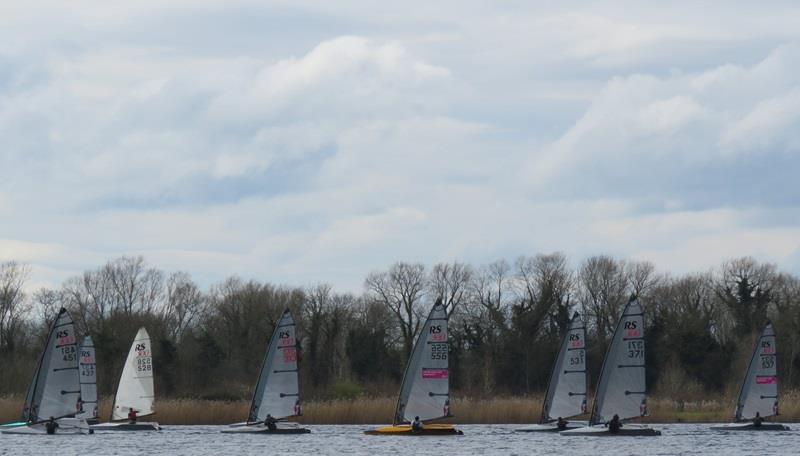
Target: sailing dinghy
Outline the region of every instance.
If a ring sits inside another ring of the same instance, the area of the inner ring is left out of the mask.
[[[79,351],[79,378],[81,391],[78,406],[78,412],[76,417],[84,419],[90,424],[98,424],[97,413],[98,400],[97,395],[96,367],[95,350],[91,336],[85,336],[81,344]]]
[[[577,311],[573,316],[568,330],[563,339],[549,382],[539,424],[517,430],[517,432],[548,432],[579,428],[587,425],[586,421],[568,421],[565,427],[559,428],[557,422],[559,418],[566,419],[587,413],[586,400],[587,383],[586,364],[585,325]]]
[[[2,430],[2,434],[47,434],[46,423],[52,416],[58,425],[54,434],[83,434],[92,432],[84,419],[75,418],[80,391],[78,368],[78,351],[73,322],[66,309],[61,308],[51,327],[45,348],[35,370],[26,398],[22,419],[26,424],[21,426],[7,427]]]
[[[740,390],[735,411],[735,422],[712,427],[711,429],[729,431],[747,430],[762,431],[776,431],[789,430],[789,427],[782,424],[763,422],[758,426],[753,422],[757,412],[762,419],[778,415],[778,389],[776,336],[772,325],[769,321],[757,341]]]
[[[299,397],[296,326],[290,311],[286,308],[277,324],[270,340],[257,382],[247,422],[233,424],[220,432],[227,433],[291,434],[311,433],[309,429],[301,427],[298,423],[284,421],[289,417],[301,415]],[[268,428],[266,421],[269,415],[275,420],[273,429]]]
[[[610,432],[607,424],[615,414],[622,421],[646,415],[645,346],[643,309],[636,297],[632,296],[621,315],[604,360],[588,427],[562,431],[561,435],[605,436],[619,435],[626,436],[656,436],[661,435],[660,431],[641,425],[625,423],[616,434]]]
[[[138,418],[153,414],[154,391],[152,353],[150,339],[146,330],[143,326],[138,331],[132,344],[123,369],[115,398],[110,422],[93,425],[91,429],[105,431],[126,431],[161,430],[160,425],[156,422],[128,422],[128,413],[134,409]]]
[[[449,376],[448,355],[449,351],[447,317],[446,311],[440,300],[437,299],[417,339],[406,367],[402,382],[393,425],[364,432],[369,435],[464,435],[451,424],[431,423],[429,421],[450,417]],[[414,431],[410,424],[417,416],[424,424],[421,430]]]

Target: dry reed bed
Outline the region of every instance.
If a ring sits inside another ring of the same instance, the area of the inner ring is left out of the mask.
[[[395,407],[396,397],[383,397],[373,398],[363,397],[350,400],[311,401],[304,404],[303,415],[299,421],[309,424],[383,424],[391,422]],[[450,421],[462,424],[475,423],[479,424],[500,423],[531,423],[537,421],[541,407],[541,396],[485,399],[463,398],[453,398],[451,410],[456,416]],[[224,401],[189,399],[165,399],[156,402],[157,413],[154,419],[163,424],[174,425],[205,424],[226,424],[246,420],[250,401]],[[648,402],[650,415],[644,420],[653,423],[686,422],[725,422],[732,418],[732,399],[717,396],[709,400],[692,402],[653,397]],[[780,422],[800,422],[800,391],[782,392],[782,406]],[[24,398],[18,396],[0,397],[0,422],[18,421]],[[100,417],[109,417],[111,403],[110,399],[104,399],[99,406]]]

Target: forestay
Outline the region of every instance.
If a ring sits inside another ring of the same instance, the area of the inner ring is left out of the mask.
[[[560,417],[567,418],[586,413],[586,390],[587,384],[585,342],[585,325],[577,311],[572,318],[568,331],[563,340],[550,379],[542,412],[541,422],[553,421]]]
[[[297,354],[296,325],[288,308],[283,313],[276,327],[270,340],[254,394],[248,421],[252,423],[264,421],[268,414],[277,419],[283,418],[300,414]]]
[[[35,371],[33,378],[28,390],[22,419],[29,422],[41,421],[53,417],[59,418],[74,415],[77,411],[77,403],[80,393],[78,374],[78,356],[73,322],[66,309],[61,308],[50,330],[46,346]]]
[[[79,366],[80,396],[77,418],[92,419],[97,417],[97,386],[96,367],[95,350],[91,336],[85,336],[80,346],[79,353]]]
[[[595,424],[607,422],[616,414],[621,420],[646,415],[645,355],[644,324],[642,307],[637,299],[632,298],[626,306],[620,318],[604,360],[590,423]]]
[[[768,323],[762,332],[757,342],[741,388],[737,403],[736,421],[752,420],[758,412],[762,418],[778,414],[778,388],[776,338],[772,324]]]
[[[150,339],[146,330],[142,327],[138,332],[132,344],[121,375],[114,404],[112,415],[112,420],[120,420],[127,419],[130,410],[134,409],[139,417],[153,413],[154,390],[152,354]]]
[[[394,425],[412,421],[417,415],[423,421],[450,416],[449,407],[449,375],[448,356],[449,348],[448,339],[447,314],[441,301],[437,301],[433,307],[417,339],[406,367],[394,420]]]

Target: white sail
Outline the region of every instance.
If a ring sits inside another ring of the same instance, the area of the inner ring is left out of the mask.
[[[154,390],[153,377],[152,351],[149,336],[145,328],[140,328],[134,340],[122,371],[112,413],[112,420],[118,420],[127,419],[129,410],[134,409],[139,417],[153,413]]]
[[[606,354],[598,385],[590,424],[597,424],[609,421],[615,414],[622,420],[642,416],[646,413],[645,350],[643,309],[637,299],[632,298],[623,311]]]
[[[572,319],[567,333],[564,338],[552,372],[542,412],[542,422],[554,421],[560,417],[567,418],[586,413],[586,381],[585,327],[580,315],[576,312]]]
[[[269,413],[274,419],[279,419],[300,414],[297,354],[296,326],[290,311],[286,309],[279,321],[270,340],[256,387],[248,419],[250,423],[264,421]]]
[[[449,407],[449,368],[448,359],[449,353],[447,315],[443,305],[438,300],[433,307],[417,339],[406,367],[393,424],[412,422],[417,415],[423,421],[431,420],[450,416]]]
[[[752,420],[758,412],[762,418],[778,414],[778,387],[776,337],[772,324],[768,323],[762,332],[757,342],[743,382],[737,402],[736,421]]]
[[[91,336],[85,336],[81,344],[79,351],[79,372],[80,388],[81,392],[80,397],[80,409],[77,418],[90,419],[97,418],[97,388],[96,365],[95,350]]]
[[[74,415],[77,411],[77,403],[80,393],[78,370],[78,353],[73,322],[65,308],[61,309],[51,328],[45,348],[36,369],[26,397],[25,407],[23,413],[23,420],[30,422],[45,420],[51,417],[59,418]]]

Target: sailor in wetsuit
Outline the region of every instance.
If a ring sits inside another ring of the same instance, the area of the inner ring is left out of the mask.
[[[609,432],[612,434],[618,434],[622,425],[620,421],[619,417],[616,413],[608,424]]]
[[[420,432],[423,428],[423,425],[419,417],[420,416],[415,416],[415,417],[411,424],[411,428],[412,432],[416,433]]]
[[[131,408],[129,411],[128,416],[129,424],[136,424],[137,420],[137,413],[135,409]]]
[[[564,420],[562,417],[558,417],[557,423],[557,427],[559,430],[563,430],[567,429],[568,421]]]
[[[269,430],[273,431],[277,429],[276,423],[276,419],[269,414],[268,414],[264,421],[265,424]]]
[[[754,427],[758,428],[761,427],[761,426],[763,422],[763,418],[761,417],[759,412],[756,412],[756,414],[753,420],[753,423]]]
[[[51,434],[51,435],[56,433],[56,429],[60,426],[59,425],[55,420],[53,416],[51,416],[45,425],[47,434]]]

